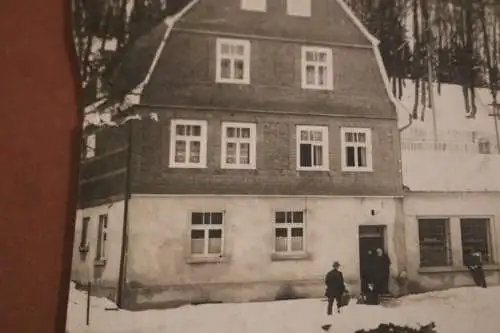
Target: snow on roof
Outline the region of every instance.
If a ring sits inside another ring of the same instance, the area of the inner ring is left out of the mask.
[[[437,85],[434,86],[438,140],[438,149],[434,150],[433,133],[433,117],[431,109],[426,109],[424,121],[414,120],[411,126],[401,133],[403,174],[403,182],[412,191],[500,191],[500,155],[496,153],[496,140],[494,119],[490,116],[492,109],[489,105],[492,99],[488,89],[476,89],[476,97],[477,113],[475,119],[466,118],[464,100],[461,87],[457,85],[443,84],[441,88],[441,93],[437,94]],[[414,83],[407,80],[402,103],[409,110],[413,109],[414,93]],[[404,124],[408,116],[400,113],[400,124]],[[481,153],[480,146],[486,150]]]

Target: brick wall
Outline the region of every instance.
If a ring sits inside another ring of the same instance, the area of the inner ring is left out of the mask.
[[[132,189],[133,193],[182,194],[226,194],[327,195],[398,195],[402,189],[400,171],[399,135],[396,120],[361,119],[333,117],[312,117],[304,115],[283,115],[268,113],[260,113],[163,109],[154,111],[160,115],[160,122],[145,120],[135,123],[139,126],[134,139],[134,145],[137,150]],[[176,117],[186,119],[208,120],[207,169],[198,169],[169,168],[170,135],[169,128],[170,120]],[[257,170],[233,170],[221,169],[221,121],[252,122],[257,123]],[[305,125],[327,125],[329,129],[329,155],[330,171],[296,171],[296,155],[295,128],[296,124]],[[370,127],[372,131],[374,172],[341,172],[341,161],[340,126],[359,127]]]

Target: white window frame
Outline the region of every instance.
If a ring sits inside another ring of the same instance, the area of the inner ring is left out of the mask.
[[[297,170],[304,171],[329,171],[329,135],[328,126],[304,125],[296,125],[296,166]],[[302,142],[306,143],[310,143],[312,145],[318,145],[322,147],[323,163],[321,166],[301,166],[301,157],[300,146]],[[322,135],[322,140],[320,144],[310,140],[304,141],[301,140],[301,131],[321,131]]]
[[[242,10],[253,11],[266,12],[267,10],[267,0],[241,0],[241,8]]]
[[[333,56],[332,49],[327,47],[307,46],[302,46],[301,51],[301,61],[302,89],[328,90],[333,90],[333,79],[334,75],[333,66]],[[318,62],[310,61],[307,60],[307,52],[322,53],[326,53],[326,85],[312,84],[307,83],[307,65],[314,65],[316,74],[317,75],[319,64]]]
[[[101,264],[105,263],[107,254],[107,240],[108,218],[108,214],[101,214],[98,216],[97,231],[97,239],[95,261],[97,264]]]
[[[287,14],[293,16],[307,17],[311,17],[312,8],[311,10],[312,3],[312,0],[287,0]],[[304,10],[305,7],[305,12]]]
[[[307,225],[306,210],[302,209],[278,209],[273,211],[273,253],[280,256],[295,255],[305,254],[307,250]],[[276,223],[276,213],[290,213],[293,215],[294,212],[302,212],[303,219],[302,223]],[[276,244],[276,229],[287,229],[287,251],[277,251]],[[302,228],[302,250],[296,251],[292,251],[292,237],[291,230],[294,228]]]
[[[453,236],[452,234],[453,230],[453,223],[452,219],[448,216],[417,216],[416,220],[417,224],[417,231],[419,254],[419,269],[434,269],[442,267],[451,267],[455,266],[456,259],[454,255],[454,251]],[[436,220],[434,219],[445,220],[445,237],[447,256],[447,260],[448,262],[443,265],[435,266],[422,266],[422,260],[420,252],[421,251],[420,234],[420,222],[427,220]]]
[[[256,169],[256,123],[232,122],[223,122],[221,128],[222,128],[221,135],[221,168],[228,169]],[[250,138],[227,138],[227,128],[231,127],[238,128],[246,128],[250,130]],[[240,164],[240,143],[249,143],[250,164]],[[227,143],[231,142],[237,144],[236,153],[237,163],[226,163],[227,153]]]
[[[370,128],[363,128],[345,127],[341,127],[341,155],[342,171],[365,172],[373,172],[373,148],[371,130]],[[361,133],[365,134],[365,143],[356,143],[346,142],[345,137],[346,133]],[[365,167],[361,167],[357,166],[358,162],[358,157],[356,153],[356,148],[365,146],[366,152],[366,160],[367,164]],[[347,157],[346,148],[349,147],[355,147],[355,162],[356,166],[347,166]]]
[[[170,129],[170,145],[169,168],[207,168],[207,121],[205,120],[172,119]],[[176,132],[176,125],[197,126],[201,126],[201,132],[199,137],[189,136],[178,136]],[[186,162],[175,162],[176,148],[176,140],[181,140],[186,141]],[[200,141],[200,163],[195,163],[189,162],[190,147],[189,143],[195,141]]]
[[[192,258],[220,258],[224,256],[225,246],[224,247],[225,239],[225,221],[226,215],[224,211],[217,210],[213,210],[207,211],[201,210],[199,211],[195,211],[189,212],[188,221],[189,219],[189,232],[188,236],[189,244],[189,256]],[[222,224],[193,224],[192,219],[192,214],[194,213],[209,214],[218,213],[222,214]],[[221,248],[219,253],[208,253],[209,241],[209,230],[221,230]],[[204,230],[204,249],[203,253],[192,253],[192,236],[191,232],[194,230]]]
[[[251,46],[250,41],[241,39],[217,38],[216,43],[216,83],[241,84],[250,84],[250,50]],[[244,52],[242,56],[235,55],[227,56],[231,61],[231,71],[233,71],[234,65],[233,67],[234,60],[243,60],[243,79],[235,79],[232,74],[230,78],[221,78],[222,71],[221,66],[221,62],[224,57],[222,55],[222,44],[227,44],[233,46],[243,46]]]
[[[89,249],[89,237],[88,233],[90,225],[91,219],[90,217],[86,216],[81,219],[80,244],[79,245],[79,251],[82,252],[87,252]]]
[[[95,157],[96,147],[96,134],[90,134],[85,137],[85,159],[89,159]]]

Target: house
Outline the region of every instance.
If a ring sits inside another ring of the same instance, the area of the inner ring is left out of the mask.
[[[322,297],[324,293],[324,275],[336,259],[342,263],[345,279],[352,293],[360,289],[360,257],[371,248],[380,247],[386,250],[392,262],[392,276],[397,277],[405,268],[405,255],[400,144],[396,110],[375,40],[363,27],[341,0],[289,0],[285,1],[247,0],[195,0],[174,17],[167,20],[138,41],[116,82],[116,89],[130,92],[137,114],[156,113],[158,121],[147,119],[131,121],[124,126],[103,130],[89,137],[89,143],[97,149],[83,163],[73,269],[73,280],[92,279],[95,289],[117,299],[121,307],[140,308],[190,302],[252,301],[296,297]],[[399,285],[392,278],[391,289],[398,293]]]
[[[500,156],[497,150],[495,125],[490,105],[491,97],[488,89],[476,89],[476,103],[478,110],[475,119],[466,118],[461,88],[455,85],[443,84],[441,88],[441,94],[435,93],[437,136],[437,149],[434,149],[433,118],[431,111],[426,112],[425,122],[416,121],[401,133],[403,168],[403,182],[407,190],[404,201],[404,210],[406,223],[407,267],[408,288],[410,292],[473,285],[473,281],[464,263],[471,250],[481,250],[488,284],[498,284],[500,277],[499,269],[500,255],[500,204]],[[410,107],[413,101],[405,95],[402,102]],[[406,91],[410,94],[412,90],[412,83],[408,82]]]

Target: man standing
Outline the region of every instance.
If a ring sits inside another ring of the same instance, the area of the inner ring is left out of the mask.
[[[328,272],[325,278],[325,282],[326,288],[325,296],[328,298],[327,315],[332,315],[334,301],[336,302],[337,308],[337,312],[340,313],[340,309],[342,305],[342,296],[345,291],[345,287],[343,275],[339,270],[340,264],[336,260],[333,264],[333,269]]]
[[[384,252],[381,248],[377,248],[376,253],[377,253],[376,260],[376,272],[377,276],[376,283],[376,287],[380,295],[381,294],[389,294],[389,287],[390,267],[391,263],[389,257]]]

